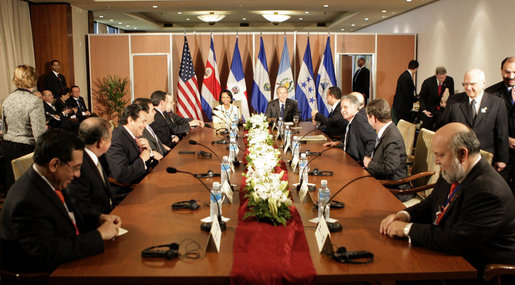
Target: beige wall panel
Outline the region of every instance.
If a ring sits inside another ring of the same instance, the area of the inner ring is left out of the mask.
[[[131,35],[131,53],[169,53],[170,49],[170,35]]]
[[[337,53],[375,53],[375,35],[357,35],[345,34],[343,35],[338,35],[337,40],[338,40],[337,47]]]
[[[375,98],[384,98],[392,105],[396,87],[397,80],[400,75],[407,67],[410,60],[414,59],[415,53],[415,35],[377,35],[377,55],[376,94]]]
[[[134,94],[134,98],[150,98],[151,93],[157,90],[168,92],[168,70],[167,55],[139,55],[133,57]]]
[[[352,69],[352,56],[345,55],[341,55],[340,60],[341,58],[341,81],[342,83],[340,87],[342,91],[342,94],[347,94],[351,92],[352,92],[352,76],[353,78]]]
[[[90,36],[90,55],[92,102],[93,100],[92,110],[101,116],[105,116],[102,106],[99,106],[97,99],[99,92],[99,84],[103,78],[109,75],[115,75],[121,78],[126,78],[130,81],[129,52],[129,36],[122,35],[124,36]],[[131,97],[130,90],[130,82],[127,87],[127,94],[125,98],[130,101]]]

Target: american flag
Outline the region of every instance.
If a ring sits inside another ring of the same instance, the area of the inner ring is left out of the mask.
[[[195,72],[190,52],[186,36],[184,38],[184,44],[179,74],[178,93],[178,114],[185,118],[190,118],[202,120],[202,116],[200,98],[197,82],[197,78]]]

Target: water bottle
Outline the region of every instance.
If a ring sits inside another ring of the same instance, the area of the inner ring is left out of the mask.
[[[285,134],[284,132],[285,136],[284,145],[285,147],[289,142],[291,145],[291,133],[290,129],[288,125],[286,125],[285,128]]]
[[[308,161],[305,153],[302,153],[299,162],[299,182],[300,184],[303,180],[304,181],[307,183],[308,183],[308,171],[309,171]]]
[[[277,122],[277,126],[279,135],[282,135],[283,133],[283,121],[281,117],[279,117]]]
[[[210,216],[214,218],[218,217],[218,214],[222,215],[222,197],[221,186],[219,182],[213,182],[213,186],[210,197]],[[218,208],[220,209],[220,213],[218,213]],[[218,202],[218,207],[217,205]]]
[[[297,136],[293,136],[292,149],[292,151],[293,157],[297,157],[297,159],[299,158],[300,146],[299,137]]]
[[[230,131],[230,136],[231,140],[232,138],[236,139],[237,137],[238,130],[237,125],[238,124],[232,124]]]
[[[327,204],[330,198],[330,190],[328,186],[327,185],[327,180],[322,180],[321,183],[321,187],[319,188],[318,197],[318,216],[319,220],[323,214],[326,221],[329,219],[330,213],[330,206],[328,205]],[[324,211],[324,207],[325,209],[325,214]]]
[[[230,139],[229,150],[229,161],[233,161],[236,160],[238,149],[237,142],[236,144],[236,139],[235,137],[231,137]]]
[[[223,185],[226,180],[229,184],[230,186],[230,176],[231,174],[230,161],[228,156],[223,156],[222,162],[221,165],[221,184]]]

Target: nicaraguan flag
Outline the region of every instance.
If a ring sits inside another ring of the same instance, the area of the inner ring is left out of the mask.
[[[253,108],[259,113],[265,113],[270,99],[270,92],[271,88],[269,79],[267,63],[264,47],[263,40],[261,36],[260,43],[260,50],[258,55],[258,59],[255,64],[254,69],[254,80],[252,92],[251,103]]]
[[[311,118],[311,114],[312,110],[317,109],[317,102],[316,97],[315,82],[313,78],[313,71],[311,54],[310,47],[309,36],[303,60],[298,77],[297,81],[297,85],[295,93],[295,97],[298,103],[301,114],[302,120],[307,120]]]
[[[295,85],[293,80],[293,76],[292,69],[290,63],[290,58],[286,38],[285,36],[284,41],[283,49],[281,59],[276,80],[274,92],[280,86],[285,86],[288,90],[288,98],[293,99],[295,98]]]
[[[209,121],[212,121],[212,110],[214,106],[216,106],[219,99],[219,95],[221,91],[221,87],[215,53],[214,50],[213,39],[211,36],[211,43],[207,61],[206,66],[205,72],[202,85],[201,94],[201,101],[202,109]]]
[[[325,116],[329,116],[329,111],[331,107],[327,102],[327,93],[329,88],[337,85],[333,61],[330,44],[330,38],[328,35],[325,51],[321,60],[316,80],[317,92],[318,111]]]
[[[234,100],[238,100],[241,101],[241,112],[244,119],[248,119],[250,116],[248,105],[246,86],[243,68],[240,54],[238,46],[238,40],[237,38],[235,45],[231,66],[230,71],[227,82],[227,87],[233,94]]]

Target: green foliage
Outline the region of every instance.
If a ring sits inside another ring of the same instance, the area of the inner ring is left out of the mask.
[[[278,207],[276,215],[274,213],[269,207],[269,202],[265,200],[260,199],[256,201],[251,193],[249,193],[245,196],[248,197],[248,205],[249,211],[244,214],[244,219],[251,217],[256,217],[258,220],[271,222],[274,226],[280,224],[286,227],[286,223],[291,217],[291,213],[289,207],[284,204]]]
[[[102,79],[99,85],[100,92],[96,99],[104,106],[104,111],[107,115],[110,121],[116,117],[119,117],[129,100],[125,99],[125,95],[127,94],[127,88],[129,81],[127,78],[120,78],[115,75],[109,75]]]

